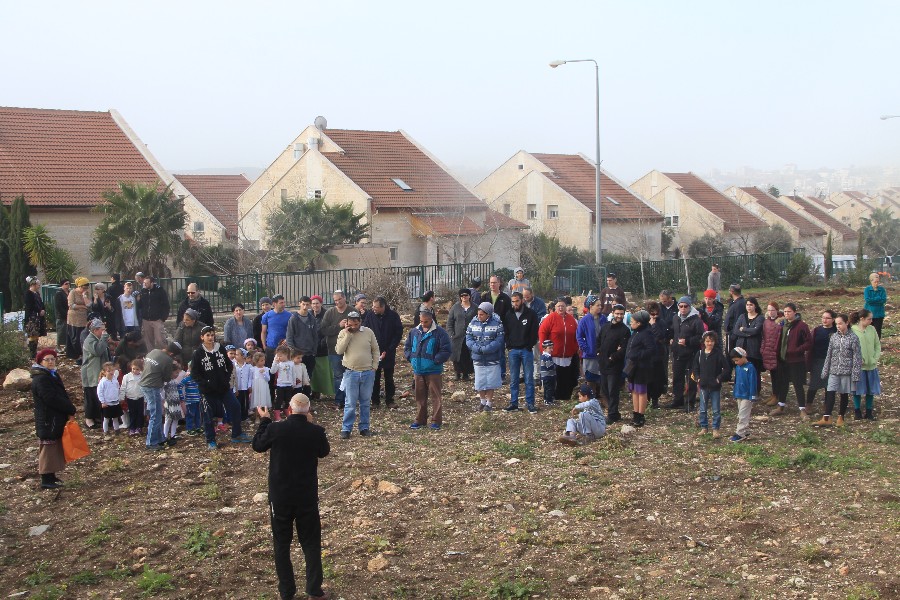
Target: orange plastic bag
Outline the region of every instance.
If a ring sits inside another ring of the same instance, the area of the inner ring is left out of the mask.
[[[66,423],[62,438],[62,444],[66,463],[70,462],[89,455],[90,451],[86,440],[79,426],[76,421],[71,420]]]

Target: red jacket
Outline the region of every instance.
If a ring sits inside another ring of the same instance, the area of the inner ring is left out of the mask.
[[[764,317],[763,324],[760,349],[764,369],[770,371],[776,369],[777,365],[780,348],[780,340],[782,325],[782,319],[774,320]]]
[[[539,329],[539,340],[542,344],[544,340],[550,339],[553,343],[552,357],[569,358],[578,354],[579,350],[576,338],[577,321],[569,314],[561,316],[554,311],[548,314],[541,323]]]
[[[786,351],[785,362],[790,363],[805,363],[807,353],[811,350],[813,338],[807,324],[798,318],[793,323],[789,330]],[[779,355],[780,353],[780,343],[779,345]]]

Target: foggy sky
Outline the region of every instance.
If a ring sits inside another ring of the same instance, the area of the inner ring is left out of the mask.
[[[45,3],[3,2],[2,59],[0,63],[0,105],[83,110],[117,109],[169,171],[250,166],[264,168],[316,115],[325,115],[331,128],[404,130],[457,172],[486,174],[519,150],[594,154],[594,69],[589,63],[548,67],[553,59],[596,58],[601,66],[601,157],[604,167],[628,183],[652,169],[702,172],[740,167],[776,168],[788,162],[806,168],[864,165],[900,166],[900,119],[880,121],[881,114],[900,114],[900,36],[900,3],[885,1],[636,2],[259,2]]]

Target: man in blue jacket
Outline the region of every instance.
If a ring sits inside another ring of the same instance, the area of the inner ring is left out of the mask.
[[[425,428],[428,420],[428,399],[430,395],[433,411],[431,429],[440,430],[442,422],[442,406],[441,399],[442,377],[445,362],[450,358],[452,351],[450,338],[446,331],[435,323],[433,310],[423,305],[420,310],[420,324],[410,330],[404,349],[404,356],[412,365],[415,383],[415,397],[418,408],[416,419],[410,426],[411,429]]]
[[[576,340],[579,346],[584,370],[585,381],[594,392],[596,398],[602,397],[600,381],[602,372],[598,358],[597,342],[601,329],[607,322],[607,317],[602,314],[602,302],[600,296],[588,295],[585,304],[588,312],[579,320],[576,332]]]

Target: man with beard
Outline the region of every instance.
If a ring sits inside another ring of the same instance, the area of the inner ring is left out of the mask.
[[[629,327],[624,324],[625,306],[616,303],[611,311],[608,323],[600,329],[597,344],[597,354],[601,376],[600,386],[602,394],[608,401],[607,424],[611,424],[622,419],[619,410],[620,391],[623,383],[622,376],[627,345],[631,334]]]

